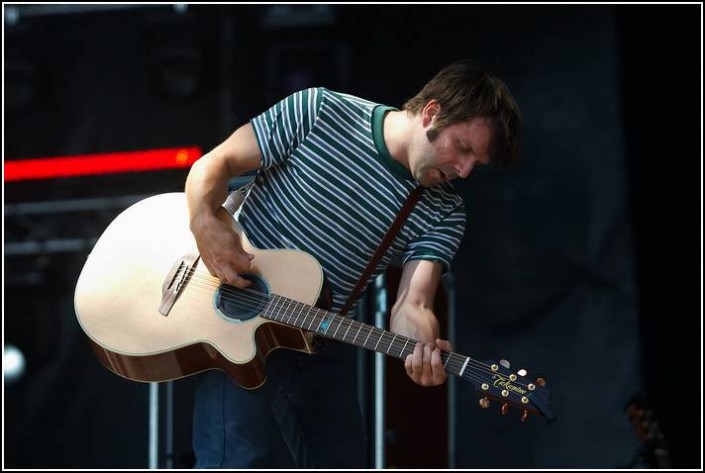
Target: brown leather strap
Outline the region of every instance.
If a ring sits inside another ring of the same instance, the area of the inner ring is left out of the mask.
[[[389,229],[385,237],[373,256],[359,280],[355,288],[339,313],[344,316],[354,303],[360,293],[366,285],[368,279],[375,268],[379,260],[392,242],[416,203],[425,189],[421,186],[417,186],[409,195],[407,200]]]

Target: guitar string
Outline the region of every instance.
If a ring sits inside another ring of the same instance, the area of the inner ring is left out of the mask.
[[[456,369],[456,374],[462,377],[476,382],[481,385],[485,383],[489,384],[493,384],[492,380],[487,375],[493,376],[497,374],[486,369],[487,365],[478,362],[467,356],[452,352],[444,352],[447,356],[447,363],[443,366],[449,366]],[[338,328],[342,327],[346,321],[349,329],[357,323],[360,325],[358,332],[361,328],[366,327],[370,334],[376,332],[380,334],[379,341],[384,337],[385,332],[378,328],[368,324],[364,324],[349,318],[340,316],[336,314],[273,294],[273,301],[267,297],[267,301],[271,304],[270,310],[276,310],[276,306],[280,304],[284,306],[290,305],[299,306],[302,313],[304,308],[326,314],[329,316],[335,316],[334,319],[339,321]],[[494,396],[500,401],[506,402],[522,409],[538,412],[540,411],[534,407],[511,399],[519,394],[510,391],[507,397],[501,398]],[[402,340],[396,341],[397,337],[395,336],[387,353],[394,347],[401,354],[406,345],[402,345]],[[304,322],[301,323],[302,329],[310,315],[313,323],[316,319],[316,314],[304,313]],[[208,287],[209,293],[213,288],[213,284],[208,284],[213,281],[202,280],[201,278],[195,278],[196,282],[206,283]],[[492,393],[478,390],[479,394],[487,396],[493,396]],[[484,369],[475,368],[471,365],[470,361],[483,367]],[[513,384],[524,387],[528,387],[520,382],[513,381]],[[188,290],[185,295],[188,297],[194,295]],[[462,369],[465,364],[464,359],[469,360],[464,370]],[[347,342],[347,337],[343,335],[342,340]],[[205,276],[210,279],[216,279],[209,275]],[[362,344],[365,348],[369,348],[366,344]],[[352,341],[353,345],[357,334]],[[267,295],[263,293],[256,293],[262,295]],[[407,339],[412,342],[416,340]],[[466,371],[461,375],[459,374],[463,371]],[[461,360],[454,359],[459,357]],[[270,320],[278,320],[275,318]],[[303,314],[298,314],[297,317]]]
[[[467,379],[476,381],[479,383],[487,382],[491,384],[492,380],[483,375],[483,371],[488,374],[493,376],[497,374],[486,369],[478,369],[470,365],[470,361],[476,361],[469,357],[453,352],[443,352],[446,356],[447,360],[444,366],[455,368],[456,374]],[[417,343],[416,341],[407,337],[397,335],[392,332],[385,331],[371,325],[362,323],[349,318],[334,314],[339,321],[338,328],[342,327],[345,321],[347,321],[347,330],[357,325],[358,329],[352,340],[351,344],[356,340],[360,331],[364,326],[369,331],[368,335],[374,332],[379,333],[379,338],[376,339],[378,344],[385,336],[393,337],[386,354],[393,348],[401,355],[409,342]],[[281,302],[282,306],[300,305],[304,307],[311,307],[277,295],[276,296]],[[325,314],[333,314],[329,312],[313,307],[314,311]],[[312,322],[316,321],[316,314],[311,314]],[[308,314],[304,314],[304,325],[308,318]],[[520,383],[514,383],[514,385],[527,387]],[[475,362],[485,368],[487,365],[477,362]],[[524,405],[522,407],[528,409],[531,407]],[[463,360],[468,360],[467,366]],[[343,340],[348,338],[345,334]],[[279,304],[277,300],[274,305]],[[374,342],[374,338],[369,341]],[[405,338],[408,342],[403,342]],[[513,396],[517,393],[511,393]],[[509,398],[505,401],[511,401]],[[365,342],[362,346],[366,346]],[[462,371],[466,371],[461,375]]]
[[[248,304],[247,308],[258,309],[264,300],[270,301],[269,294],[248,288],[240,289],[227,284],[221,284],[219,279],[195,268],[190,268],[187,273],[191,280],[210,290],[214,290],[221,286],[221,296],[235,302],[239,301]],[[449,359],[445,364],[460,370],[465,361],[455,360],[453,356],[468,359],[467,369],[472,367],[489,375],[497,374],[486,364],[467,356],[452,352],[446,352]],[[301,305],[300,312],[305,308],[309,308],[321,311],[321,309],[286,298],[280,295],[274,295],[282,300],[284,304]],[[401,353],[408,341],[416,343],[418,341],[398,335],[395,339],[400,337],[408,339],[406,343],[401,340],[392,342],[390,349],[394,347]],[[310,315],[312,318],[311,323],[316,320],[316,314],[304,314],[304,325]],[[327,311],[323,311],[328,316],[343,317],[338,314]],[[512,383],[524,387],[528,386],[517,380]],[[379,328],[366,324],[372,330],[381,331]],[[385,335],[381,332],[380,339]],[[298,314],[297,319],[302,315]]]
[[[346,320],[348,323],[348,330],[356,323],[360,325],[359,330],[366,326],[370,333],[376,332],[380,334],[379,341],[385,335],[384,331],[378,328],[368,324],[364,324],[349,318],[311,306],[291,300],[275,294],[276,299],[271,300],[267,296],[267,302],[270,302],[274,306],[281,303],[281,305],[300,305],[300,313],[296,317],[304,316],[304,320],[301,324],[301,329],[305,325],[309,318],[311,318],[311,323],[316,320],[316,314],[303,313],[303,309],[307,308],[324,313],[328,317],[334,316],[334,320],[339,320],[339,329]],[[477,376],[473,376],[473,368],[475,371],[484,371],[491,375],[495,374],[489,370],[485,369],[487,365],[479,363],[467,356],[452,352],[445,352],[448,356],[448,360],[446,366],[450,365],[451,368],[455,368],[460,371],[465,361],[454,360],[457,358],[468,359],[468,365],[463,376],[466,376],[479,382],[490,381],[485,378],[481,378]],[[393,347],[401,354],[404,347],[403,340],[398,341],[394,340],[390,345],[390,352]],[[475,364],[479,364],[484,369],[480,369],[470,366],[470,360]],[[206,284],[209,292],[213,289],[213,284]],[[195,282],[208,283],[212,281],[201,281],[194,279]],[[266,293],[254,292],[257,294],[266,296]],[[252,305],[248,307],[259,308],[259,303],[256,306]],[[346,337],[344,335],[341,340],[346,341]],[[417,342],[414,340],[408,339],[409,342]],[[209,274],[206,278],[213,278]],[[262,297],[257,301],[261,302]],[[282,317],[281,321],[285,323]],[[387,332],[389,335],[393,332]],[[369,347],[363,344],[365,348]],[[477,375],[483,375],[481,372]],[[275,317],[273,320],[278,321]],[[189,294],[187,290],[187,298]],[[400,338],[400,335],[395,338]]]
[[[229,289],[225,297],[230,300],[234,301],[238,301],[248,304],[246,308],[257,309],[265,298],[269,303],[270,299],[266,293],[260,292],[247,288],[237,290]],[[210,291],[220,284],[218,279],[206,274],[202,272],[198,272],[199,276],[191,279],[195,282],[200,283]],[[300,305],[300,313],[306,308],[322,311],[323,310],[318,308],[292,300],[285,298],[280,295],[274,295],[285,303]],[[297,318],[304,314],[304,319],[303,326],[306,322],[311,317],[311,323],[316,320],[315,314],[305,314],[299,313]],[[488,373],[495,374],[489,370],[490,366],[468,357],[467,358],[471,361],[486,369]],[[323,312],[329,316],[341,317],[344,321],[348,319],[329,311],[323,311]],[[378,330],[382,330],[374,326],[368,325],[371,329]],[[467,356],[455,353],[456,356],[465,357]],[[230,294],[236,295],[232,298]],[[308,330],[311,329],[310,324]],[[409,339],[409,341],[417,341]],[[223,286],[228,287],[228,285]]]
[[[255,303],[248,306],[248,308],[257,309],[265,298],[269,302],[269,298],[266,293],[255,291],[249,288],[241,289],[230,289],[235,287],[223,283],[221,292],[227,292],[226,299],[235,301],[240,300],[247,303],[254,301]],[[191,279],[203,285],[210,291],[221,285],[220,280],[204,272],[192,268],[190,272],[192,276],[196,273],[198,273],[196,277]],[[452,354],[458,357],[469,359],[466,368],[470,367],[470,362],[480,370],[490,375],[497,374],[486,364],[473,359],[471,357],[452,352],[448,356]],[[303,308],[309,308],[322,311],[323,310],[277,295],[276,296],[286,303],[301,305],[300,311],[303,312]],[[446,365],[452,364],[457,368],[462,368],[463,362],[457,361],[450,358]],[[337,314],[327,311],[323,311],[329,316],[342,317]],[[521,382],[512,381],[518,386],[528,387]],[[366,325],[373,330],[382,330],[370,325]],[[304,314],[305,319],[304,324],[308,319],[308,314]],[[412,342],[416,342],[416,340],[408,339],[408,337],[403,337]],[[311,324],[315,319],[315,315],[312,315]],[[236,297],[228,297],[233,293]],[[402,339],[397,343],[402,345]],[[248,293],[256,294],[251,297]],[[244,299],[249,296],[248,300]],[[227,288],[227,291],[222,290]]]
[[[364,324],[349,318],[340,316],[333,313],[329,313],[336,316],[335,320],[339,322],[339,328],[344,326],[347,323],[348,330],[357,323],[368,329],[370,333],[380,333],[380,341],[385,334],[378,328],[368,324]],[[483,376],[481,370],[468,366],[462,377],[469,380],[473,380],[479,383],[488,382],[492,381]],[[453,365],[450,367],[455,367],[458,371],[462,368],[463,362],[453,361],[453,355],[457,358],[471,358],[455,353],[446,353],[449,358],[448,365]],[[275,306],[278,304],[286,305],[290,302],[278,295],[273,295],[277,298],[272,300],[267,299],[267,302]],[[395,341],[390,346],[390,350],[394,348],[401,353],[404,345]],[[181,296],[187,298],[197,296],[193,293],[188,291]],[[305,325],[310,314],[299,314],[298,317],[304,315],[304,322],[300,325]],[[347,337],[344,336],[340,338],[340,340],[355,344],[349,341]],[[278,320],[275,318],[270,318],[266,317],[267,320],[280,321],[284,319]],[[365,343],[363,347],[370,349]],[[291,301],[297,304],[305,305],[306,304],[296,303],[296,301]],[[315,308],[314,309],[324,312],[323,310]],[[302,327],[298,327],[305,331],[306,329]],[[378,339],[370,339],[371,342]],[[315,314],[312,320],[315,321]],[[335,337],[328,337],[335,340]],[[270,310],[276,310],[271,307]],[[197,294],[199,295],[206,292],[204,292]]]
[[[237,295],[235,297],[240,299],[245,302],[255,301],[255,304],[249,305],[249,308],[257,309],[262,302],[264,295],[264,299],[269,300],[266,293],[255,291],[248,288],[243,289],[228,289],[227,292]],[[448,361],[446,361],[445,366],[451,365],[451,368],[462,369],[462,365],[465,361],[460,361],[454,360],[453,356],[463,358],[467,358],[468,362],[467,370],[471,361],[473,366],[477,366],[480,368],[476,368],[490,375],[495,375],[496,373],[490,369],[488,364],[482,363],[467,356],[452,352],[448,353]],[[220,285],[220,281],[212,276],[200,271],[195,270],[191,273],[197,272],[200,274],[193,280],[196,282],[201,282],[207,285],[209,290],[213,290],[216,285]],[[298,311],[303,312],[303,308],[307,308],[317,310],[322,310],[317,308],[288,299],[278,295],[275,296],[280,297],[285,304],[301,305]],[[390,346],[390,349],[395,348],[401,353],[406,344],[410,341],[415,343],[417,341],[407,338],[407,343],[402,340],[395,344],[397,336]],[[311,325],[316,319],[316,314],[304,314],[304,321],[301,328],[305,325],[310,315],[311,319],[308,329],[311,330]],[[513,380],[514,384],[524,387],[528,387],[522,381]],[[335,316],[340,317],[339,315],[332,312],[325,311],[323,312],[329,316]],[[248,296],[247,292],[257,295],[250,297],[249,301],[244,299]],[[366,325],[372,330],[381,330],[376,327],[370,325]],[[234,286],[223,285],[223,289],[231,288]],[[299,313],[296,317],[299,317],[303,314]],[[362,327],[358,327],[358,334],[359,332]],[[403,344],[401,350],[398,346]],[[226,294],[225,298],[229,299],[228,295]],[[383,331],[380,340],[384,334]],[[315,328],[318,330],[319,326]],[[353,344],[355,339],[353,338]],[[283,318],[281,320],[283,323]]]

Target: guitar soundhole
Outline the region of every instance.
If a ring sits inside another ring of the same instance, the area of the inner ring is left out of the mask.
[[[216,306],[220,314],[226,318],[235,321],[243,321],[251,319],[261,313],[268,301],[268,288],[264,280],[254,275],[243,275],[242,277],[251,281],[250,287],[242,289],[226,284],[221,284],[216,295]]]

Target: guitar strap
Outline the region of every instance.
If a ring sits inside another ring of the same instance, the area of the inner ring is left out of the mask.
[[[359,295],[366,285],[368,279],[382,256],[394,239],[396,235],[401,228],[425,189],[419,185],[410,193],[404,205],[387,232],[382,242],[371,259],[358,281],[357,285],[353,290],[339,314],[344,316],[352,306]]]

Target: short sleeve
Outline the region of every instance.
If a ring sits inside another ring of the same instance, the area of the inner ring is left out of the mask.
[[[451,211],[440,221],[427,231],[410,242],[405,249],[403,256],[403,263],[405,264],[410,261],[415,260],[428,260],[440,262],[444,267],[444,272],[448,271],[451,267],[451,263],[459,247],[465,231],[466,219],[466,213],[464,205],[461,204]]]
[[[252,124],[262,156],[261,168],[265,169],[280,164],[293,154],[296,149],[303,141],[314,126],[322,104],[322,91],[318,88],[308,88],[290,95],[251,120]]]

